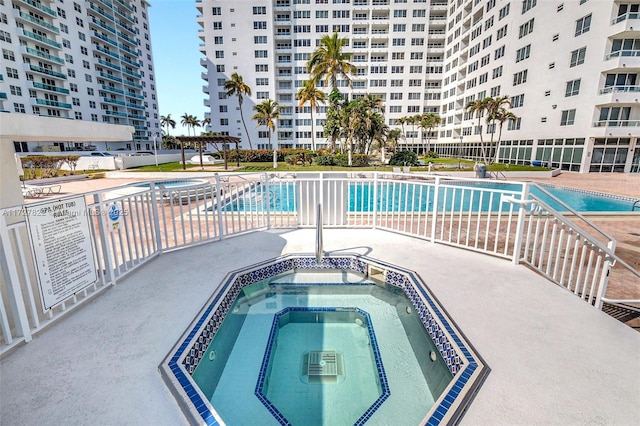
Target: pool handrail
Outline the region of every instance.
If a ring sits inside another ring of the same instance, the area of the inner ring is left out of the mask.
[[[590,227],[610,241],[615,240],[613,237],[601,229],[586,218],[581,214],[561,200],[553,195],[542,186],[534,182],[528,182],[531,186],[536,188],[546,195],[555,202],[559,204],[572,214],[574,215],[590,226]],[[552,211],[558,215],[562,216],[563,215],[553,209],[534,195],[530,194],[531,197],[535,199],[538,203],[542,204],[548,209]]]

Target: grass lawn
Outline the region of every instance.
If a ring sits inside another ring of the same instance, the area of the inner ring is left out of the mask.
[[[284,162],[278,162],[278,167],[274,170],[272,162],[241,163],[240,168],[236,168],[236,163],[229,162],[229,170],[236,172],[267,172],[271,171],[286,172],[327,171],[381,171],[392,172],[393,166],[346,167],[309,165],[291,165]],[[425,163],[432,162],[432,171],[445,170],[449,172],[460,170],[463,171],[473,171],[475,161],[469,160],[459,160],[455,158],[424,159]],[[160,166],[150,165],[128,170],[131,172],[183,172],[182,166],[181,162],[175,162],[158,165]],[[541,167],[526,165],[510,165],[497,163],[487,166],[488,171],[545,171],[549,169]],[[197,172],[202,170],[199,165],[187,164],[185,172]],[[411,171],[428,171],[428,166],[412,166]],[[218,166],[215,171],[224,171],[223,166]],[[457,169],[459,163],[462,169]],[[211,170],[210,166],[205,170]]]

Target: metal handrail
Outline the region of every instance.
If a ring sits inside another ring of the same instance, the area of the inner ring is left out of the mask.
[[[569,206],[564,202],[553,195],[545,189],[542,186],[532,182],[530,182],[530,186],[534,186],[541,191],[551,199],[559,204],[572,214],[580,219],[587,224],[596,231],[610,241],[614,240],[616,239],[598,227],[587,219],[581,214]],[[546,208],[552,211],[557,215],[557,212],[544,203],[539,200],[534,196],[531,196],[534,198],[541,204]],[[606,248],[603,249],[607,252]]]
[[[317,223],[316,224],[316,263],[320,264],[322,260],[323,250],[323,222],[322,209],[322,205],[320,202],[317,206],[316,219]]]

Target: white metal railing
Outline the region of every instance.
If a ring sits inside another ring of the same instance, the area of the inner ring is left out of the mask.
[[[640,274],[614,255],[615,241],[576,212],[565,206],[574,217],[570,220],[528,193],[532,184],[517,182],[491,182],[434,175],[390,173],[337,173],[324,173],[215,175],[211,181],[134,184],[57,199],[62,201],[77,197],[84,197],[89,217],[92,252],[98,280],[52,308],[43,309],[25,215],[48,202],[44,199],[24,206],[0,209],[0,264],[4,286],[0,292],[0,354],[24,341],[118,281],[122,277],[161,253],[269,228],[309,228],[320,226],[331,228],[373,228],[382,229],[429,241],[463,248],[525,264],[599,308],[607,301],[620,302],[618,297],[604,298],[610,270],[640,283]],[[122,213],[118,228],[112,228],[106,212],[114,206]]]

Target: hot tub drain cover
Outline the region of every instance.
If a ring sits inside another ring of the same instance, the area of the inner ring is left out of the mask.
[[[338,376],[344,376],[343,356],[335,351],[312,351],[304,354],[303,365],[303,375],[307,376],[308,383],[338,383]]]

